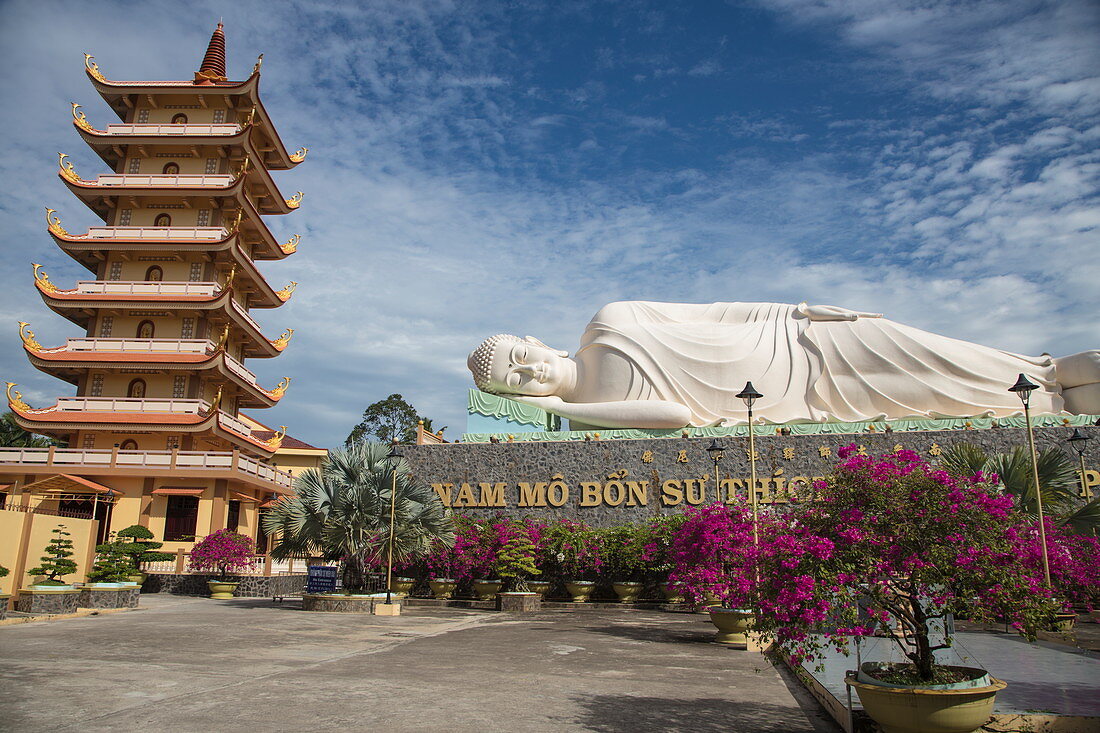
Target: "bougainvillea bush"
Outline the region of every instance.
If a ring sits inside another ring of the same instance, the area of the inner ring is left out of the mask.
[[[602,552],[600,532],[583,523],[570,520],[563,520],[546,528],[545,536],[547,552],[555,558],[563,578],[568,581],[595,581],[604,569],[605,561]]]
[[[668,577],[669,585],[695,603],[701,603],[712,597],[718,597],[724,607],[744,608],[752,606],[752,594],[754,583],[757,551],[754,542],[751,510],[741,503],[725,504],[715,502],[707,505],[687,508],[682,524],[671,533],[668,557],[671,567]]]
[[[192,570],[202,572],[217,571],[220,579],[224,580],[232,573],[238,573],[251,567],[254,553],[254,543],[251,538],[227,529],[221,529],[207,536],[193,547],[190,553],[189,565]]]
[[[828,643],[845,650],[849,638],[900,627],[904,634],[893,637],[912,664],[911,680],[927,683],[939,678],[933,654],[951,642],[930,634],[930,628],[949,614],[965,609],[973,620],[988,621],[1003,617],[1030,639],[1051,611],[1052,602],[1042,578],[1018,551],[1025,518],[1014,509],[1013,496],[1000,494],[983,474],[961,477],[933,468],[910,450],[876,457],[859,455],[851,445],[839,452],[842,460],[831,477],[814,483],[814,498],[792,505],[785,520],[762,527],[756,625],[797,661],[813,659]]]
[[[1073,533],[1066,527],[1046,517],[1044,526],[1047,546],[1049,567],[1053,589],[1063,610],[1069,611],[1073,605],[1084,606],[1090,611],[1100,608],[1100,540],[1093,536]],[[1042,575],[1042,562],[1041,545],[1037,522],[1032,522],[1018,528],[1018,551],[1022,559],[1035,575]]]

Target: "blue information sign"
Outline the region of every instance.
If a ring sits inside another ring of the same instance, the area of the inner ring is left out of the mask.
[[[337,567],[333,566],[326,566],[314,565],[307,568],[307,577],[306,592],[310,594],[321,593],[331,593],[336,590],[337,572]]]

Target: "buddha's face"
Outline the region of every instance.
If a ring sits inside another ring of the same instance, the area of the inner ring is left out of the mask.
[[[511,343],[502,343],[494,350],[490,372],[490,391],[503,394],[519,394],[533,396],[549,396],[561,393],[563,387],[570,378],[572,363],[554,350],[539,343],[524,340]]]

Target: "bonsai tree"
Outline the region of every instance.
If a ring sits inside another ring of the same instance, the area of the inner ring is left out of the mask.
[[[65,529],[65,525],[61,525],[52,531],[55,537],[49,541],[45,549],[45,554],[40,559],[40,565],[27,571],[28,576],[46,576],[43,580],[38,581],[37,585],[54,585],[59,586],[68,585],[59,578],[76,572],[77,564],[69,558],[74,554],[72,550],[73,544],[67,537],[71,536]]]
[[[527,593],[529,589],[526,583],[527,577],[541,574],[535,563],[535,546],[526,528],[521,525],[507,541],[497,557],[493,568],[497,576],[505,580],[511,580],[513,591]]]
[[[220,580],[225,581],[231,572],[239,572],[251,567],[254,551],[254,541],[249,537],[227,529],[221,529],[207,536],[193,547],[190,554],[190,569],[202,572],[217,571]]]
[[[937,666],[934,652],[952,645],[945,628],[933,633],[947,615],[965,609],[973,620],[989,622],[1002,616],[1030,639],[1052,609],[1050,593],[1020,555],[1021,531],[1030,521],[1015,509],[1013,495],[999,492],[981,472],[959,477],[931,467],[911,450],[875,457],[857,455],[853,445],[840,450],[841,462],[829,478],[816,482],[811,500],[793,504],[785,522],[765,523],[761,536],[760,581],[756,589],[757,631],[763,631],[796,661],[811,660],[828,644],[845,651],[850,638],[881,632],[896,643],[910,663],[875,676],[885,682],[905,685],[960,681],[950,668]]]
[[[394,469],[386,458],[388,447],[377,444],[358,444],[344,450],[333,451],[319,469],[306,470],[295,479],[296,495],[281,500],[263,519],[264,532],[279,538],[270,553],[276,559],[320,555],[331,561],[342,561],[342,580],[344,589],[353,594],[367,589],[367,569],[376,564],[385,564],[389,548],[391,493],[394,480]],[[392,548],[395,563],[427,555],[435,542],[450,546],[454,541],[454,531],[450,510],[444,506],[431,488],[414,478],[403,461],[397,468]]]
[[[6,577],[9,573],[9,569],[1,565],[0,566],[0,578]]]
[[[90,582],[116,583],[126,581],[135,571],[131,556],[125,549],[127,544],[116,539],[96,546],[97,555],[92,567],[86,576]]]
[[[161,551],[162,543],[153,541],[154,534],[146,527],[139,525],[132,525],[121,530],[115,535],[120,544],[120,549],[128,555],[135,571],[140,571],[143,563],[150,562],[156,562],[172,560],[176,555]],[[124,540],[130,540],[127,542],[120,542]]]

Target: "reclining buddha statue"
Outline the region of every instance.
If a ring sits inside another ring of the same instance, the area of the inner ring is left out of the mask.
[[[748,380],[764,395],[754,406],[754,416],[771,423],[793,423],[953,417],[1004,417],[1022,414],[1022,403],[1008,388],[1021,372],[1039,386],[1031,395],[1031,408],[1037,413],[1100,414],[1100,350],[1091,350],[1061,358],[1024,356],[916,329],[869,313],[836,307],[763,303],[686,304],[628,301],[605,305],[590,321],[572,358],[534,338],[500,334],[485,340],[467,359],[477,388],[540,407],[570,420],[572,428],[666,428],[745,424],[746,406],[737,396]]]

